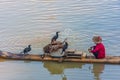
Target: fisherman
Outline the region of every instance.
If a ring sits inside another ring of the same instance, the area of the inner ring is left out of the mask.
[[[94,53],[92,54],[94,55],[96,59],[100,59],[105,58],[105,54],[106,56],[105,51],[105,47],[103,43],[102,42],[102,38],[99,36],[94,36],[92,39],[93,41],[96,45],[89,48],[88,50],[90,53]]]

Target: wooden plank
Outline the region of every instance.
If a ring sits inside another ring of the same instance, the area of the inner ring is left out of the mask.
[[[49,56],[44,56],[46,57],[42,58],[41,55],[29,54],[31,55],[22,55],[6,52],[1,52],[0,50],[0,57],[6,59],[19,60],[23,60],[38,61],[56,61],[61,62],[59,61],[64,62],[64,61],[67,62],[74,62],[89,63],[98,63],[113,64],[120,64],[120,56],[108,56],[104,59],[94,59],[92,56],[92,59],[89,55],[87,58],[81,58],[83,57],[79,58],[69,57],[71,58],[67,57],[54,58]],[[7,54],[8,55],[3,55],[3,53]]]

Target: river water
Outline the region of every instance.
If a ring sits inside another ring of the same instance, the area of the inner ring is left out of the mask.
[[[106,54],[109,55],[114,55],[119,56],[120,51],[119,47],[120,47],[120,12],[120,1],[118,0],[0,0],[0,50],[5,51],[16,53],[18,53],[22,51],[27,45],[31,44],[32,46],[32,50],[29,54],[41,54],[43,53],[42,49],[45,45],[49,43],[51,38],[55,33],[56,31],[60,31],[60,35],[59,40],[63,40],[68,37],[69,47],[69,48],[78,49],[76,50],[81,50],[89,54],[87,50],[90,46],[94,45],[91,39],[94,35],[98,35],[102,36],[104,45],[105,45],[106,49]],[[39,62],[17,61],[9,61],[1,59],[0,60],[0,79],[3,80],[49,80],[47,79],[54,80],[84,80],[116,80],[120,78],[120,72],[119,65],[114,65],[96,64],[90,63],[92,64],[72,63],[67,63],[45,62]]]

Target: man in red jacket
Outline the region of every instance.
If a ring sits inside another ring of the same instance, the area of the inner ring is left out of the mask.
[[[102,42],[102,38],[99,36],[95,36],[92,38],[93,42],[97,45],[91,47],[91,48],[87,50],[92,53],[94,54],[92,55],[94,55],[96,59],[100,59],[105,58],[105,48],[103,43]]]

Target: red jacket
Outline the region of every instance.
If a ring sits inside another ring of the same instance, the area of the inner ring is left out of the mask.
[[[98,59],[105,58],[105,48],[103,44],[102,43],[98,43],[98,45],[97,43],[95,47],[94,45],[94,49],[90,51],[93,53],[93,54],[97,52],[98,54]]]

